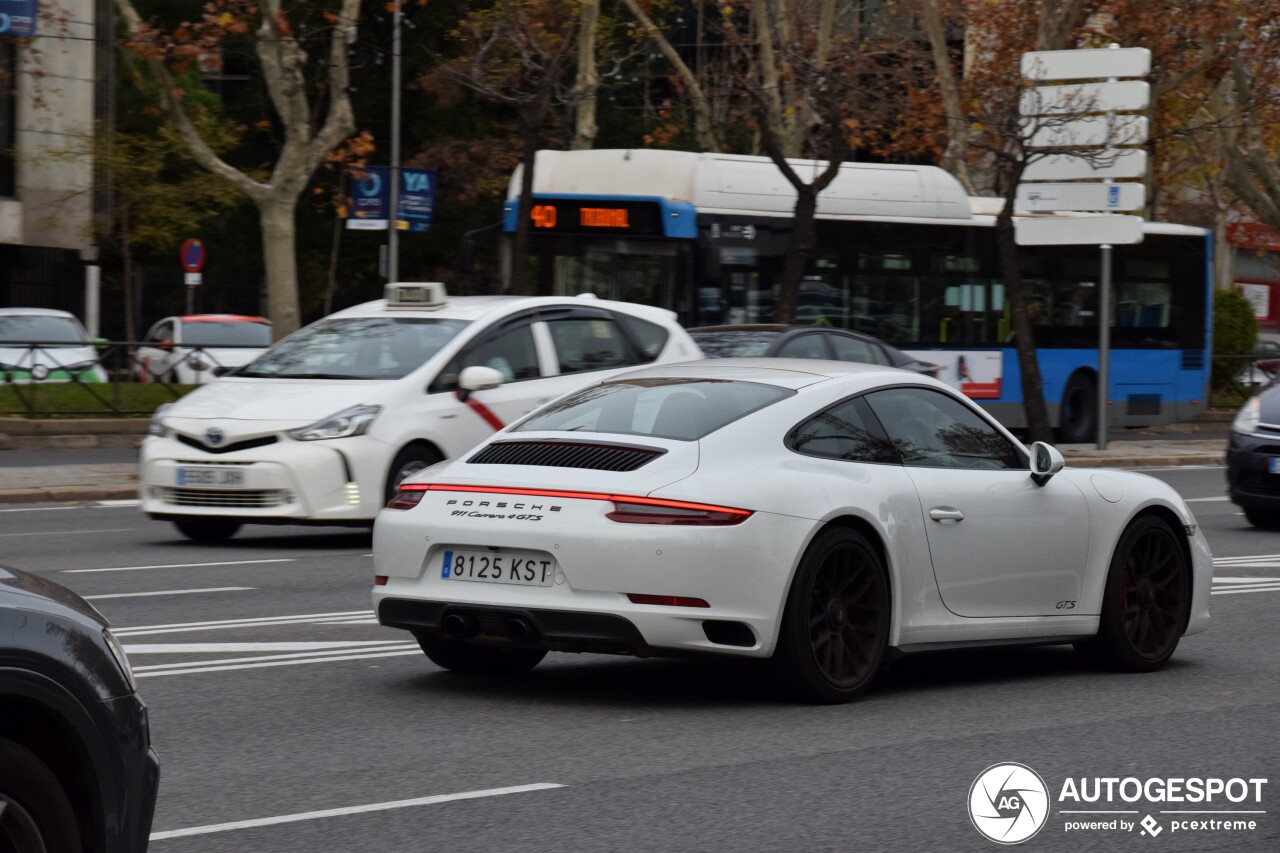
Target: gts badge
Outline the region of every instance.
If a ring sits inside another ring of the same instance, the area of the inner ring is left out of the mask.
[[[1056,609],[1060,611],[1067,610],[1074,610],[1076,607],[1076,600],[1063,600],[1056,603]]]

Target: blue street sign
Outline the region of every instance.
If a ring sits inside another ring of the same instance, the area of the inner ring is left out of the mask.
[[[437,187],[437,174],[434,170],[414,169],[401,169],[401,185],[398,204],[397,229],[414,233],[424,233],[429,230],[431,224]]]
[[[0,0],[0,37],[25,37],[35,35],[38,15],[38,0]]]
[[[384,166],[363,166],[349,169],[349,185],[350,208],[347,223],[347,229],[378,230],[386,229],[388,224],[389,194],[389,168]]]

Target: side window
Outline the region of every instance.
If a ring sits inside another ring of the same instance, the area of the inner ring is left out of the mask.
[[[456,389],[458,377],[462,370],[470,366],[486,366],[498,370],[507,382],[538,378],[541,374],[531,324],[525,323],[470,344],[445,367],[430,390],[434,392]]]
[[[614,316],[630,335],[639,348],[642,356],[641,363],[651,362],[659,356],[669,337],[669,331],[660,325],[624,314],[619,313]]]
[[[830,357],[827,352],[822,337],[818,334],[804,334],[790,340],[783,344],[776,353],[776,357],[791,358],[826,359]]]
[[[154,327],[150,340],[156,343],[160,343],[167,340],[172,340],[174,328],[172,322],[163,322]]]
[[[637,363],[619,329],[612,320],[601,318],[566,318],[547,321],[556,350],[561,374],[621,367]]]
[[[837,360],[862,363],[886,365],[888,361],[881,348],[866,341],[846,335],[830,334],[828,340],[832,346]]]
[[[911,466],[981,469],[1022,469],[1025,465],[1021,453],[997,430],[962,403],[943,393],[921,388],[894,388],[867,394],[866,399],[890,439],[901,453],[904,464]]]
[[[786,439],[786,446],[793,451],[808,455],[852,461],[885,464],[900,464],[901,460],[894,444],[884,434],[864,401],[855,399],[842,402],[814,416],[793,429]]]

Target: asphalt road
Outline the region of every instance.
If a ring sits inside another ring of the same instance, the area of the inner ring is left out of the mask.
[[[1146,676],[1105,674],[1087,668],[1069,648],[1008,649],[918,656],[899,662],[857,703],[832,708],[777,702],[753,666],[717,662],[554,655],[526,677],[508,682],[460,678],[432,667],[403,633],[377,627],[370,610],[370,545],[368,535],[330,529],[250,528],[223,546],[196,546],[127,505],[0,508],[0,560],[56,579],[90,598],[111,620],[131,653],[163,766],[153,851],[625,851],[994,850],[970,823],[965,803],[976,776],[993,763],[1017,760],[1037,770],[1055,797],[1067,777],[1268,777],[1260,805],[1213,802],[1207,809],[1261,810],[1255,831],[1174,832],[1162,810],[1204,809],[1206,805],[1052,803],[1048,823],[1025,850],[1280,851],[1280,718],[1280,656],[1275,655],[1280,582],[1269,591],[1258,578],[1280,578],[1280,534],[1255,531],[1222,496],[1221,468],[1153,471],[1189,497],[1220,563],[1210,632],[1185,639],[1168,668]],[[1161,821],[1159,838],[1117,830],[1065,831],[1072,809],[1126,809],[1132,814],[1083,817]]]

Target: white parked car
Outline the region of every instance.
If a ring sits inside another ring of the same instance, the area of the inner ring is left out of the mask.
[[[141,382],[160,381],[181,384],[198,384],[210,382],[235,369],[251,362],[265,351],[272,341],[271,324],[265,317],[225,314],[199,314],[167,317],[153,325],[135,356],[136,379]]]
[[[389,297],[335,313],[282,340],[245,368],[199,389],[157,412],[140,452],[142,509],[154,518],[173,521],[183,534],[202,541],[232,536],[243,523],[369,524],[405,476],[461,453],[543,403],[589,383],[645,364],[700,358],[700,352],[669,310],[585,297],[448,297],[442,284],[389,284]]]
[[[536,412],[459,459],[408,478],[375,523],[373,604],[381,624],[412,631],[433,663],[462,672],[511,673],[531,668],[550,650],[637,653],[706,653],[768,658],[795,695],[814,701],[844,701],[864,689],[889,655],[965,645],[1070,643],[1114,668],[1138,671],[1161,667],[1183,636],[1206,628],[1212,570],[1210,550],[1186,504],[1169,485],[1139,473],[1064,468],[1060,453],[1040,442],[1028,450],[981,410],[938,380],[885,367],[798,359],[729,359],[653,367],[587,387]]]
[[[99,363],[97,350],[80,321],[72,314],[60,310],[33,308],[1,308],[0,313],[0,383],[67,382],[103,383],[107,381],[106,373]]]

